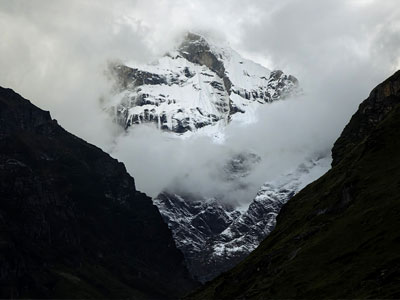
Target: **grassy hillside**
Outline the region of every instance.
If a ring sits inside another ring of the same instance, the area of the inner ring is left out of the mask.
[[[306,187],[285,206],[278,217],[277,226],[271,235],[244,261],[230,271],[222,275],[187,298],[194,299],[237,299],[294,298],[400,298],[400,97],[395,92],[379,93],[384,97],[376,98],[374,102],[391,103],[390,109],[385,109],[378,119],[358,141],[342,150],[331,170],[318,180]],[[399,86],[399,72],[377,87],[388,90],[388,86]],[[356,124],[360,119],[359,110],[347,127],[353,134],[360,126]],[[370,97],[359,107],[366,109],[363,105],[378,93],[371,93]],[[348,137],[340,137],[342,143]]]

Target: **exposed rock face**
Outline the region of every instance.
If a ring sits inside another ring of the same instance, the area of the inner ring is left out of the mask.
[[[242,210],[226,204],[214,198],[205,199],[191,195],[181,195],[165,192],[161,193],[154,201],[171,230],[178,247],[184,254],[191,274],[203,282],[210,280],[233,267],[255,249],[259,244],[275,227],[276,217],[282,206],[303,186],[323,174],[328,169],[330,159],[321,159],[303,164],[293,172],[264,184],[246,210]],[[243,153],[232,158],[223,170],[228,175],[225,180],[234,180],[239,177],[247,175],[252,165],[258,162],[259,157],[251,153]]]
[[[185,267],[183,255],[176,248],[170,232],[150,198],[135,189],[134,179],[127,174],[124,165],[97,148],[67,132],[53,120],[48,112],[41,110],[9,89],[0,88],[0,298],[175,298],[194,286]]]
[[[194,64],[203,65],[207,67],[221,78],[223,79],[225,89],[230,95],[232,84],[228,76],[227,76],[223,61],[222,60],[222,56],[217,57],[218,54],[213,52],[206,40],[200,36],[192,33],[188,33],[185,39],[179,48],[179,53],[186,59]]]
[[[154,199],[154,202],[158,207],[165,221],[173,232],[175,241],[180,250],[184,253],[188,267],[192,275],[197,279],[204,282],[213,278],[221,272],[220,268],[215,268],[215,262],[211,261],[213,254],[210,248],[213,237],[217,236],[223,232],[240,214],[231,207],[221,204],[218,200],[214,199],[193,198],[193,196],[172,194],[163,192]]]
[[[117,80],[117,92],[115,96],[106,108],[114,115],[117,122],[122,126],[126,128],[135,124],[148,123],[155,123],[158,128],[180,134],[190,131],[195,131],[206,126],[219,124],[226,125],[230,120],[232,115],[239,112],[243,113],[247,111],[249,106],[270,102],[284,98],[291,94],[299,93],[298,82],[294,76],[286,75],[281,71],[271,71],[249,60],[244,59],[236,52],[230,48],[221,48],[207,42],[203,37],[193,34],[188,34],[180,46],[152,64],[141,66],[113,65],[111,69],[112,73]]]
[[[398,71],[386,81],[374,88],[367,99],[361,103],[358,110],[352,117],[349,123],[347,124],[338,140],[336,141],[332,150],[332,165],[338,164],[343,157],[347,154],[360,142],[369,135],[369,134],[393,109],[399,102],[398,98],[400,95],[400,71]]]
[[[399,208],[400,196],[400,97],[399,93],[400,79],[398,72],[373,90],[369,99],[362,103],[341,136],[336,143],[334,149],[335,161],[331,170],[319,179],[302,190],[285,205],[278,216],[276,228],[247,259],[231,270],[223,274],[192,295],[189,299],[288,299],[327,298],[336,299],[347,298],[398,299],[400,295],[400,212]]]

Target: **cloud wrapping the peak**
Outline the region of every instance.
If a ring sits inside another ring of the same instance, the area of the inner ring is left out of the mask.
[[[235,0],[214,1],[210,0],[135,0],[58,0],[15,0],[0,2],[0,25],[3,30],[0,45],[0,85],[12,88],[42,108],[48,110],[66,129],[103,148],[124,161],[140,188],[154,195],[167,186],[181,184],[187,188],[207,194],[224,194],[237,200],[251,197],[262,182],[287,171],[313,153],[328,151],[361,101],[367,97],[371,89],[400,67],[400,7],[397,0],[280,0],[257,0],[246,2]],[[216,145],[210,139],[202,138],[183,141],[167,138],[153,128],[145,127],[132,129],[125,134],[102,109],[101,99],[107,101],[112,83],[103,75],[109,60],[117,60],[141,63],[151,61],[176,46],[183,34],[188,31],[193,31],[213,40],[228,43],[241,54],[272,69],[281,69],[298,77],[305,97],[264,106],[259,115],[259,121],[246,128],[232,124],[227,130],[227,142],[223,145]],[[250,149],[262,156],[262,164],[244,181],[253,188],[238,192],[228,184],[214,179],[222,158],[227,155]]]

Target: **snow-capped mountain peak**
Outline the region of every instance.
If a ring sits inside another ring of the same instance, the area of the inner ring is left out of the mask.
[[[194,134],[205,134],[219,137],[232,120],[246,123],[254,118],[254,113],[260,105],[273,102],[300,91],[297,79],[278,70],[272,71],[261,65],[245,58],[228,46],[219,46],[198,35],[189,33],[178,47],[172,50],[151,64],[137,65],[130,63],[113,65],[111,69],[117,81],[115,97],[107,108],[113,113],[118,123],[125,128],[146,123],[153,123],[160,129],[184,137]],[[184,254],[190,270],[201,281],[209,280],[242,259],[253,250],[275,225],[275,217],[280,208],[298,189],[297,178],[305,174],[296,171],[296,179],[286,175],[283,183],[277,182],[265,185],[246,209],[229,205],[223,195],[193,195],[174,186],[166,187],[153,201],[172,231],[176,244]],[[215,175],[224,182],[228,182],[234,191],[247,188],[241,180],[249,175],[262,159],[256,152],[244,150],[228,157],[221,157],[222,164]]]
[[[126,128],[136,124],[152,122],[160,129],[177,133],[192,132],[206,126],[219,124],[225,126],[229,123],[231,116],[237,113],[245,113],[249,106],[267,103],[280,99],[298,91],[298,82],[294,76],[286,75],[281,71],[272,71],[250,60],[246,59],[229,47],[220,47],[210,43],[204,38],[198,35],[189,33],[177,49],[171,51],[152,64],[140,66],[118,64],[112,66],[112,72],[117,79],[118,86],[116,95],[107,109],[113,112],[118,123]]]

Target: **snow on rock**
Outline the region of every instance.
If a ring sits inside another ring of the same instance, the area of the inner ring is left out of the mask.
[[[220,202],[216,199],[205,199],[190,195],[179,195],[168,192],[161,193],[154,201],[172,232],[177,246],[184,253],[190,272],[203,282],[210,280],[232,267],[243,259],[260,244],[259,243],[275,228],[276,217],[283,205],[296,193],[306,185],[323,175],[330,168],[330,158],[319,158],[319,159],[307,161],[292,172],[264,184],[246,210],[242,210]],[[231,176],[246,176],[252,164],[257,163],[257,156],[251,153],[234,156],[224,170]]]
[[[279,70],[272,71],[250,60],[246,59],[229,47],[223,47],[210,43],[198,35],[189,33],[175,50],[171,51],[153,63],[139,66],[129,63],[112,65],[110,69],[116,81],[115,94],[105,108],[112,113],[117,123],[126,128],[145,123],[153,123],[161,130],[173,133],[174,137],[186,137],[194,134],[212,136],[214,141],[224,143],[224,129],[231,120],[241,123],[252,123],[260,106],[301,92],[296,78]],[[275,218],[281,207],[300,187],[302,179],[320,164],[322,160],[315,162],[309,162],[304,167],[273,182],[266,183],[246,209],[227,204],[216,197],[205,198],[200,195],[182,194],[176,191],[167,190],[159,194],[154,201],[165,221],[172,230],[175,242],[184,254],[191,273],[203,282],[211,279],[228,269],[248,255],[275,226]],[[245,152],[234,155],[228,159],[221,172],[222,180],[232,182],[240,188],[240,179],[249,175],[253,167],[259,163],[261,159],[257,154]]]
[[[210,44],[201,36],[189,33],[177,49],[168,53],[154,63],[141,66],[134,66],[130,64],[124,64],[113,65],[111,69],[118,82],[117,92],[107,108],[113,114],[118,123],[126,128],[133,125],[150,122],[154,123],[161,129],[181,134],[189,131],[193,132],[203,127],[217,124],[225,126],[229,123],[231,116],[237,113],[245,113],[249,105],[255,102],[261,104],[284,98],[290,94],[299,92],[297,79],[278,70],[272,71],[254,62],[243,58],[235,51],[228,47],[220,47]]]

